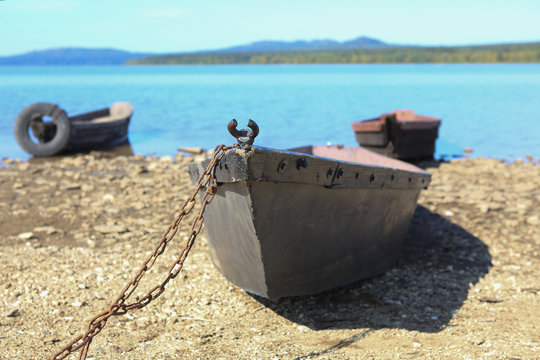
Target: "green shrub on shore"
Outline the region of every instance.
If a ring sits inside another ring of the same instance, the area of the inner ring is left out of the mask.
[[[259,52],[235,52],[231,53],[217,52],[166,55],[152,56],[130,60],[125,64],[132,65],[218,64],[359,64],[400,63],[540,63],[540,42],[532,43],[493,45],[448,47],[396,47],[365,49],[342,50],[300,51]]]

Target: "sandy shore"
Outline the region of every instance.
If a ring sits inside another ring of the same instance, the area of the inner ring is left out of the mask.
[[[90,350],[90,359],[323,359],[539,359],[540,277],[540,170],[537,160],[506,164],[498,160],[472,159],[444,163],[428,169],[434,175],[430,189],[422,193],[399,263],[381,276],[314,296],[284,299],[274,303],[256,298],[227,282],[211,263],[204,231],[198,240],[180,276],[170,283],[162,296],[147,307],[110,320],[104,331],[95,339]],[[139,156],[111,157],[105,154],[94,153],[45,162],[14,162],[6,159],[0,170],[0,329],[0,359],[46,359],[84,330],[90,317],[106,308],[151,251],[191,188],[186,169],[189,158],[154,158]],[[183,244],[184,230],[144,281],[140,293],[158,283]]]

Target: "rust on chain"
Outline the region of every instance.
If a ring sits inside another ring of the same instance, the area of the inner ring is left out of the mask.
[[[217,191],[216,166],[228,150],[240,146],[236,144],[231,146],[219,145],[215,148],[213,156],[209,164],[196,183],[196,188],[180,209],[179,214],[166,230],[154,250],[145,261],[133,279],[128,282],[114,302],[110,305],[108,309],[96,315],[90,320],[86,332],[76,337],[48,360],[57,360],[64,359],[71,354],[81,349],[79,360],[86,359],[90,345],[94,337],[102,331],[110,317],[126,314],[130,310],[143,308],[162,294],[168,282],[178,276],[189,253],[202,227],[206,207],[213,199]],[[201,208],[197,217],[193,220],[190,233],[185,246],[176,260],[171,266],[165,279],[135,302],[127,303],[127,301],[137,288],[145,273],[152,267],[156,260],[165,250],[168,244],[177,233],[179,225],[183,218],[191,212],[196,202],[197,195],[202,188],[207,188],[201,198]]]

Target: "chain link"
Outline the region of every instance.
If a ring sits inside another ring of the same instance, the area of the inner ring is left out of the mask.
[[[81,349],[79,360],[86,359],[90,345],[94,337],[101,332],[110,317],[126,314],[130,310],[143,308],[162,294],[168,282],[178,276],[189,253],[203,225],[205,208],[214,198],[217,188],[217,183],[215,174],[216,166],[228,150],[239,146],[235,144],[231,146],[219,145],[215,148],[214,153],[208,165],[197,181],[196,188],[188,199],[183,204],[177,217],[168,227],[154,250],[145,261],[136,275],[123,289],[115,301],[110,305],[108,309],[94,316],[90,321],[85,333],[76,337],[48,360],[60,360]],[[157,259],[165,250],[168,244],[174,237],[183,218],[191,212],[195,206],[197,195],[202,188],[207,188],[201,199],[201,208],[197,217],[193,220],[190,233],[185,246],[176,260],[170,267],[167,277],[160,283],[135,302],[126,304],[127,301],[136,289],[146,272],[151,269]]]

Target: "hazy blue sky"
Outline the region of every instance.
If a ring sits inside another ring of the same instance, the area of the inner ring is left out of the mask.
[[[0,0],[0,55],[16,54],[32,50],[59,47],[110,47],[134,51],[163,52],[180,52],[220,48],[262,40],[334,39],[345,40],[364,35],[392,43],[431,45],[444,45],[536,41],[540,41],[540,0],[458,0],[448,1],[426,0],[335,0],[331,1],[301,0],[242,1],[238,0],[158,0],[154,1],[76,0]]]

